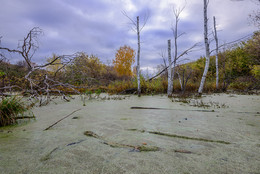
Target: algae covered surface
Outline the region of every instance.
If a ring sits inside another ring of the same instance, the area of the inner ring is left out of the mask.
[[[133,96],[127,97],[123,100],[88,100],[85,107],[79,96],[69,102],[58,101],[47,106],[38,107],[33,110],[36,119],[24,124],[0,128],[0,173],[6,174],[21,173],[88,173],[92,174],[105,173],[179,173],[260,173],[260,95],[213,94],[204,96],[199,99],[192,99],[188,102],[177,102],[162,95],[141,97]],[[47,130],[45,129],[62,119],[62,120]],[[201,107],[196,103],[203,103],[206,107]],[[72,113],[69,117],[61,119]]]

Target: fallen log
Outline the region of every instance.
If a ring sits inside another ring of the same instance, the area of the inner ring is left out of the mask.
[[[164,110],[169,110],[166,108],[162,108],[148,107],[132,107],[129,109],[151,109]]]
[[[57,121],[53,124],[45,129],[43,130],[48,130],[49,129],[61,121],[70,116],[76,112],[82,109],[78,109],[74,111],[68,115]]]
[[[205,112],[217,112],[219,111],[211,110],[188,110],[176,109],[166,108],[162,108],[148,107],[137,107],[133,106],[135,107],[130,107],[130,109],[146,109],[161,110],[171,110],[186,111],[190,111]]]
[[[174,152],[180,153],[184,153],[191,154],[193,152],[186,150],[181,150],[183,149],[179,150],[174,150]]]

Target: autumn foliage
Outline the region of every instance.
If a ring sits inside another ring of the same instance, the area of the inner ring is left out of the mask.
[[[132,65],[135,61],[134,56],[135,58],[135,52],[130,46],[126,46],[126,45],[117,50],[115,58],[115,60],[113,60],[114,68],[119,75],[124,76],[132,76],[133,73],[132,72],[131,67]]]
[[[87,89],[93,92],[98,89],[103,92],[114,93],[120,93],[128,89],[137,89],[137,78],[129,78],[134,72],[130,71],[134,61],[135,51],[127,46],[122,46],[116,53],[116,58],[113,62],[113,66],[109,64],[104,64],[96,55],[89,55],[83,52],[77,54],[72,61],[57,73],[54,72],[60,67],[61,63],[60,59],[51,66],[49,66],[45,69],[40,69],[32,73],[31,76],[35,83],[43,89],[46,85],[44,81],[46,73],[50,79],[54,79],[64,84],[69,84],[75,86],[78,91],[83,92]],[[241,91],[260,90],[260,56],[259,58],[260,33],[256,32],[251,39],[234,45],[224,50],[219,53],[219,88],[221,91],[232,90]],[[28,64],[24,61],[20,61],[15,64],[11,64],[8,60],[3,60],[0,64],[0,94],[10,91],[3,87],[12,87],[12,91],[25,91],[30,88],[30,82],[24,78],[28,72]],[[175,93],[182,92],[196,92],[199,86],[200,79],[202,75],[206,59],[202,57],[195,61],[180,65],[177,68],[173,84]],[[167,73],[165,73],[149,82],[143,73],[141,79],[142,92],[145,94],[167,93]],[[213,92],[216,90],[215,81],[216,74],[215,57],[211,55],[209,69],[204,89],[205,92]],[[49,89],[53,91],[58,90],[72,94],[76,92],[70,89],[59,85]],[[157,67],[158,72],[165,68],[164,64]],[[54,55],[46,61],[50,62],[57,55]],[[54,82],[50,81],[49,84],[53,85]],[[185,84],[187,88],[182,88]]]

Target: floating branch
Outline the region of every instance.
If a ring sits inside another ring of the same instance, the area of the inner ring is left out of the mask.
[[[48,130],[49,129],[61,121],[70,116],[76,112],[82,109],[78,109],[74,111],[68,115],[57,121],[53,124],[45,129],[43,130]]]
[[[142,133],[146,132],[152,134],[164,136],[176,138],[178,138],[190,140],[202,141],[207,142],[219,143],[224,144],[230,144],[232,143],[220,140],[213,140],[201,138],[190,137],[186,136],[179,135],[166,133],[154,131],[149,131],[134,129],[126,129],[129,131],[137,131]]]
[[[206,112],[217,112],[219,111],[211,110],[188,110],[176,109],[166,108],[162,108],[148,107],[132,107],[129,109],[146,109],[161,110],[171,110],[186,111],[191,111]]]

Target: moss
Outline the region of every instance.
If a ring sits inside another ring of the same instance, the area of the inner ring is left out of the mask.
[[[86,131],[85,130],[84,135],[91,137],[98,138],[100,138],[100,136],[99,136],[93,132],[91,131]]]
[[[122,118],[119,120],[131,120],[131,118]]]
[[[102,143],[111,146],[109,147],[118,148],[135,148],[135,146],[126,144],[122,144],[114,142],[105,141]]]
[[[127,129],[125,130],[132,131],[139,131],[136,129]]]
[[[150,146],[142,145],[143,146],[138,146],[137,149],[141,152],[157,151],[161,150],[159,148],[159,147],[154,146]]]
[[[10,134],[3,133],[3,135],[1,132],[0,137],[1,138],[6,138],[10,137]]]
[[[256,125],[252,123],[247,123],[248,127],[249,126],[255,127]]]

